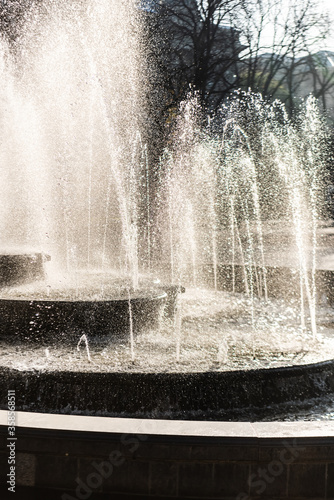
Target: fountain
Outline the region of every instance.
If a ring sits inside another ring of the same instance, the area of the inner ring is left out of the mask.
[[[142,139],[146,119],[143,91],[147,75],[142,63],[143,46],[136,2],[87,1],[82,3],[49,2],[46,9],[31,9],[20,37],[14,45],[1,39],[1,164],[7,166],[1,172],[0,234],[3,252],[0,258],[1,279],[0,303],[1,379],[4,387],[15,382],[20,409],[114,415],[239,418],[241,409],[316,397],[333,392],[333,361],[331,271],[321,268],[316,251],[321,230],[324,184],[326,128],[311,97],[293,123],[279,103],[268,104],[259,95],[236,93],[210,118],[204,118],[195,94],[183,101],[174,130],[153,177],[147,149]]]
[[[120,6],[117,21],[103,2],[68,7],[64,3],[54,8],[50,3],[48,13],[31,11],[21,45],[12,51],[3,40],[1,49],[2,73],[6,81],[1,96],[6,105],[3,109],[1,126],[4,134],[4,144],[0,156],[9,169],[2,173],[1,186],[2,203],[0,220],[2,239],[6,252],[1,259],[9,259],[8,251],[15,254],[28,247],[41,249],[52,256],[47,277],[42,281],[27,287],[25,283],[44,276],[22,276],[22,288],[3,291],[1,333],[17,338],[30,336],[40,340],[73,331],[91,331],[98,329],[100,335],[112,333],[116,337],[121,337],[130,329],[129,308],[132,309],[134,326],[138,330],[143,321],[156,325],[166,294],[160,289],[155,290],[149,279],[139,285],[137,243],[138,221],[138,188],[143,169],[138,131],[138,63],[131,30],[135,28],[135,18],[131,19],[131,10]],[[7,219],[14,210],[16,215],[10,226]],[[18,273],[19,265],[6,266]],[[8,282],[9,286],[15,282],[14,276]],[[115,69],[111,78],[110,67]]]

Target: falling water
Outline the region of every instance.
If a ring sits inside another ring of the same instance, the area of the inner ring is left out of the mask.
[[[86,335],[87,334],[83,334],[80,338],[77,344],[77,351],[80,352],[80,345],[83,341],[84,342],[87,355],[87,358],[89,362],[93,361],[91,359],[89,347],[88,343],[88,339]]]
[[[43,9],[36,7],[26,24],[14,55],[4,41],[0,48],[2,81],[1,100],[7,104],[2,110],[0,127],[4,140],[0,148],[1,163],[7,167],[1,170],[0,187],[2,202],[0,217],[1,246],[36,247],[52,255],[53,262],[68,272],[72,270],[71,251],[75,248],[78,267],[113,268],[132,276],[135,287],[138,280],[138,238],[136,198],[137,194],[137,161],[141,151],[133,156],[133,143],[139,128],[140,112],[140,70],[138,64],[139,43],[135,26],[138,17],[134,1],[127,2],[99,0],[85,3],[47,2]],[[7,223],[9,214],[14,212],[16,216],[10,229]]]
[[[133,364],[135,359],[134,339],[133,317],[133,316],[131,300],[131,296],[130,289],[128,289],[128,302],[129,322],[129,332],[130,340],[131,360]]]
[[[305,104],[299,123],[294,125],[288,118],[283,106],[279,103],[269,104],[262,100],[261,96],[246,94],[232,98],[218,110],[213,119],[201,126],[197,98],[192,96],[181,108],[179,121],[176,129],[175,144],[164,153],[163,164],[166,174],[163,186],[166,203],[162,210],[166,210],[168,226],[164,226],[170,254],[170,265],[173,280],[191,284],[194,280],[194,257],[196,248],[196,270],[198,284],[201,269],[207,270],[202,283],[217,289],[217,277],[221,263],[232,263],[232,291],[235,291],[236,265],[243,267],[245,293],[250,297],[249,312],[255,335],[257,318],[253,304],[256,296],[268,300],[267,272],[268,256],[272,250],[264,238],[264,227],[276,220],[285,223],[290,235],[290,255],[295,260],[290,266],[300,270],[300,283],[301,325],[305,330],[305,298],[308,304],[311,331],[316,337],[316,291],[315,280],[317,233],[321,187],[321,170],[325,171],[323,150],[317,146],[317,136],[325,135],[326,127],[321,119],[314,99],[309,99]],[[212,274],[214,280],[210,283],[208,277]],[[169,263],[167,254],[164,262]],[[211,265],[212,273],[207,272]]]
[[[289,235],[293,267],[299,271],[301,324],[303,330],[310,329],[316,338],[316,262],[317,232],[324,165],[322,139],[327,133],[314,99],[309,99],[301,110],[299,118],[292,123],[281,104],[266,102],[258,95],[240,93],[229,97],[210,119],[205,116],[196,95],[191,95],[182,103],[159,163],[157,177],[152,180],[149,148],[142,141],[146,109],[140,24],[136,0],[88,0],[84,3],[46,0],[43,8],[33,7],[14,50],[3,38],[0,42],[1,105],[0,122],[0,160],[3,167],[0,172],[0,244],[4,249],[33,247],[50,254],[60,283],[68,273],[75,284],[74,296],[82,293],[77,280],[82,271],[95,271],[105,275],[122,277],[135,290],[140,288],[141,274],[157,275],[172,284],[212,288],[219,293],[225,265],[231,267],[231,290],[234,294],[238,287],[237,270],[241,268],[243,289],[247,296],[248,312],[255,335],[257,327],[256,307],[258,296],[265,302],[269,299],[267,271],[274,250],[267,240],[270,225],[281,224]],[[182,316],[179,305],[174,326],[176,334],[176,359],[180,361]],[[134,360],[132,309],[129,295],[131,359]],[[83,335],[79,342],[84,341],[89,355],[87,338]],[[53,292],[47,287],[48,300]],[[100,297],[105,298],[102,283]]]
[[[174,328],[176,343],[176,362],[179,363],[180,361],[181,348],[182,334],[182,310],[180,298],[179,296],[177,299],[175,314],[174,323]]]

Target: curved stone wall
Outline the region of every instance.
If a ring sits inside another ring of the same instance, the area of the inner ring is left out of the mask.
[[[173,419],[173,414],[187,418],[194,412],[214,413],[223,410],[236,411],[241,408],[263,407],[269,405],[304,400],[334,393],[334,360],[316,364],[258,370],[223,372],[191,373],[144,373],[64,372],[50,372],[42,370],[27,371],[5,368],[0,368],[0,401],[5,401],[7,386],[15,389],[17,396],[16,404],[18,409],[29,409],[34,411],[71,412],[103,412],[115,415],[136,415],[157,416],[166,413]]]
[[[334,422],[280,422],[262,423],[200,422],[129,419],[38,414],[17,412],[16,475],[15,499],[56,500],[94,499],[98,500],[173,499],[206,500],[210,499],[239,500],[263,499],[318,500],[334,498]],[[0,412],[0,460],[1,466],[0,489],[3,498],[9,498],[5,475],[7,468],[7,412]]]

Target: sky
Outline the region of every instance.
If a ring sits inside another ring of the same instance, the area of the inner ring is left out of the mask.
[[[329,50],[334,52],[334,0],[314,0],[318,3],[319,11],[323,11],[329,14],[332,21],[332,32],[328,39],[322,43],[315,47],[314,46],[313,52],[316,52],[320,50]],[[272,31],[270,28],[266,28],[264,32],[263,42],[268,43],[268,47],[270,47],[272,42]],[[289,0],[285,0],[286,2],[286,15],[288,11]],[[282,12],[284,15],[284,6]]]
[[[326,48],[334,51],[334,1],[332,0],[319,0],[320,5],[323,10],[328,11],[328,12],[331,17],[333,21],[333,30],[331,35],[329,39],[328,40],[327,47],[324,48]]]
[[[332,13],[332,16],[334,13],[334,4],[333,0],[322,0],[323,6],[324,8]]]

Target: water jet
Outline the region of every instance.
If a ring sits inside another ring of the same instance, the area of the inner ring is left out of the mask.
[[[1,48],[3,85],[1,97],[6,104],[2,112],[1,131],[5,139],[0,149],[1,159],[6,168],[2,174],[0,225],[3,248],[39,248],[37,252],[0,256],[3,269],[0,296],[2,350],[16,352],[14,361],[3,365],[3,379],[8,380],[9,372],[21,387],[23,375],[31,389],[29,398],[22,394],[21,408],[42,404],[43,380],[58,378],[59,395],[56,409],[92,407],[82,395],[81,403],[66,392],[71,380],[95,380],[90,390],[110,377],[112,387],[120,387],[132,378],[140,393],[154,394],[154,383],[162,397],[155,410],[192,411],[187,401],[194,400],[194,408],[204,412],[224,410],[228,399],[234,409],[254,403],[257,381],[263,380],[263,394],[277,376],[281,381],[305,376],[305,389],[300,388],[300,400],[320,393],[310,379],[324,376],[322,387],[325,394],[333,390],[330,379],[332,339],[330,320],[332,270],[323,268],[318,258],[319,240],[324,232],[320,223],[323,215],[326,127],[312,98],[305,103],[294,123],[279,102],[267,103],[259,95],[243,93],[232,94],[208,121],[204,121],[196,95],[191,95],[181,104],[174,130],[152,178],[147,146],[143,143],[144,79],[140,17],[134,1],[126,6],[119,2],[117,20],[112,6],[103,0],[69,7],[63,1],[41,10],[37,7],[27,19],[15,51],[2,39]],[[116,405],[119,412],[154,412],[154,401],[116,403],[107,390],[104,402],[97,398],[96,411]],[[81,357],[75,348],[83,335],[90,346],[90,362]],[[225,389],[231,376],[236,389],[233,397]],[[281,398],[286,402],[290,392],[274,390]],[[28,372],[38,370],[37,386]],[[11,225],[7,223],[15,205],[17,212]],[[268,396],[259,396],[259,401],[270,403]],[[182,395],[186,386],[194,396]],[[44,407],[52,410],[50,401]]]
[[[161,437],[158,419],[176,421],[165,424],[175,442],[185,442],[181,458],[189,462],[170,466],[180,477],[196,458],[196,449],[204,461],[218,450],[215,431],[228,432],[217,421],[208,435],[198,437],[190,420],[197,420],[205,430],[208,420],[263,420],[294,418],[334,394],[333,267],[332,251],[334,231],[327,225],[324,205],[327,129],[313,98],[308,99],[293,122],[280,102],[268,103],[260,95],[240,92],[230,96],[208,121],[204,119],[195,93],[183,101],[159,164],[152,165],[143,137],[147,137],[144,91],[148,70],[144,69],[140,18],[134,1],[90,1],[84,2],[47,2],[47,9],[34,8],[14,49],[4,38],[0,42],[1,101],[0,120],[1,142],[0,203],[0,348],[1,409],[6,409],[7,389],[15,390],[16,408],[23,419],[43,421],[42,439],[51,433],[57,442],[69,431],[79,436],[80,420],[102,426],[113,425],[115,435],[127,425],[151,425]],[[27,422],[24,427],[27,438],[22,458],[29,461],[27,487],[43,484],[43,460],[30,437],[36,434]],[[155,452],[163,464],[161,442],[152,431],[145,453]],[[74,475],[82,476],[81,436],[75,445]],[[58,422],[75,416],[76,431],[68,422],[59,435]],[[183,429],[183,419],[192,431],[185,438],[173,425]],[[179,495],[196,495],[188,482]],[[62,441],[61,451],[71,462],[71,453]],[[332,410],[325,410],[320,418],[332,418]],[[107,446],[109,433],[98,438]],[[120,492],[109,484],[107,493]],[[38,412],[48,413],[46,423]],[[91,458],[97,453],[88,446]]]
[[[228,459],[224,477],[235,477],[230,464],[243,468],[243,479],[248,478],[261,448],[269,445],[261,440],[260,424],[251,425],[248,421],[297,418],[321,401],[326,408],[318,418],[333,418],[327,402],[334,392],[333,291],[332,229],[326,225],[324,205],[326,150],[326,127],[312,98],[308,100],[293,123],[279,102],[269,103],[253,93],[232,95],[205,123],[195,94],[183,102],[159,164],[151,166],[142,128],[145,121],[143,50],[135,1],[105,0],[70,3],[59,0],[29,14],[16,48],[0,39],[0,71],[2,76],[0,122],[1,137],[0,208],[0,296],[1,408],[6,411],[7,389],[14,390],[23,440],[18,463],[25,472],[20,479],[26,496],[34,486],[48,496],[51,482],[45,479],[45,463],[54,474],[61,460],[67,468],[55,487],[74,493],[73,484],[64,484],[62,476],[84,477],[84,461],[98,456],[103,461],[112,441],[118,449],[124,445],[121,434],[130,430],[134,456],[125,450],[127,485],[134,471],[150,470],[150,491],[136,484],[135,494],[166,495],[153,476],[180,480],[173,496],[198,496],[188,478],[218,477],[222,461]],[[210,420],[248,420],[246,434],[238,438],[234,427]],[[106,482],[98,492],[117,493],[124,487]],[[247,465],[238,463],[237,445],[249,452]],[[55,452],[45,448],[45,438],[56,440]],[[302,444],[309,434],[303,435],[290,428]],[[143,429],[149,434],[147,447],[138,448],[144,441]],[[156,462],[143,464],[146,452]],[[166,467],[166,448],[171,455],[170,467]],[[332,464],[326,464],[326,482]],[[281,431],[279,446],[287,434]],[[288,478],[293,481],[293,463]],[[325,458],[316,467],[324,468]]]

